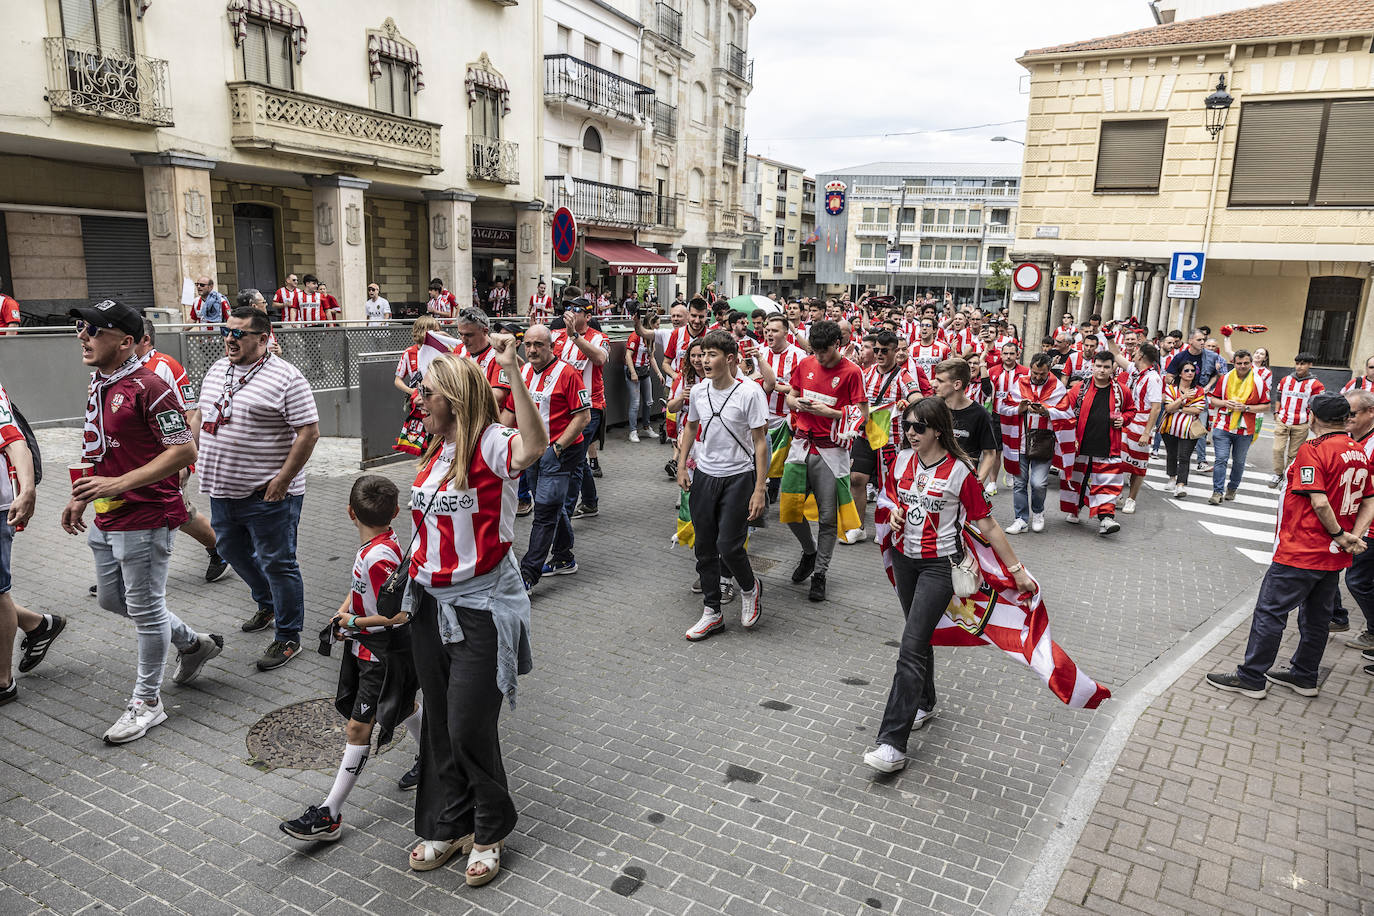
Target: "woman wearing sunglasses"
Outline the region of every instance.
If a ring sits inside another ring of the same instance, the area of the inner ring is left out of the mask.
[[[966,521],[974,525],[1008,568],[1020,590],[1031,592],[1035,585],[1015,556],[1002,529],[995,520],[972,461],[955,439],[951,412],[939,397],[926,397],[908,407],[902,417],[904,445],[886,475],[878,506],[889,512],[892,574],[905,622],[894,678],[875,747],[863,757],[869,767],[884,773],[899,772],[906,764],[906,748],[911,732],[924,726],[936,715],[931,638],[953,597],[952,564],[963,551],[962,528]]]

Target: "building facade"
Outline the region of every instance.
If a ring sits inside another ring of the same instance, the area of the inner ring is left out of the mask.
[[[699,291],[709,275],[720,293],[739,294],[750,275],[734,276],[734,263],[741,255],[745,240],[746,210],[742,195],[746,152],[742,134],[747,98],[753,82],[753,65],[748,56],[748,28],[756,7],[748,0],[640,0],[640,21],[644,24],[640,82],[655,91],[651,128],[644,131],[640,162],[640,186],[655,195],[653,222],[639,234],[639,242],[682,266],[675,287],[688,296]]]
[[[746,291],[765,295],[775,293],[781,296],[801,296],[801,254],[803,240],[803,176],[801,168],[759,156],[749,155],[745,164],[744,204],[758,224],[757,279]]]
[[[1020,177],[1014,164],[880,162],[816,175],[817,210],[815,256],[817,282],[828,292],[849,291],[854,297],[867,290],[891,291],[902,299],[929,292],[941,297],[948,291],[960,302],[1001,299],[986,289],[992,275],[989,265],[1006,257],[1016,230]],[[889,270],[889,249],[896,252],[894,263]]]
[[[500,0],[465,0],[441,5],[405,0],[383,6],[351,0],[42,0],[8,9],[4,48],[10,87],[0,107],[0,283],[33,314],[63,315],[72,304],[110,295],[181,314],[186,280],[210,273],[226,295],[251,285],[271,294],[288,273],[317,273],[343,305],[346,318],[361,317],[369,279],[393,302],[423,302],[429,278],[438,276],[461,299],[499,279],[508,280],[523,300],[546,267],[542,196],[546,190],[538,140],[544,107],[538,89],[545,77],[537,5]]]
[[[1025,310],[1029,334],[1053,323],[1062,310],[1091,312],[1097,275],[1106,277],[1101,311],[1112,317],[1134,316],[1153,330],[1242,323],[1268,325],[1268,334],[1233,338],[1233,346],[1267,346],[1275,365],[1290,365],[1298,350],[1312,351],[1321,367],[1346,371],[1374,352],[1374,281],[1374,170],[1369,165],[1368,140],[1374,130],[1374,10],[1366,3],[1320,0],[1289,1],[1028,52],[1020,60],[1030,73],[1030,102],[1016,256],[1042,264],[1041,298]],[[1205,271],[1198,298],[1171,298],[1167,272],[1174,252],[1203,252]],[[1081,297],[1051,291],[1050,274],[1077,271],[1084,275]]]

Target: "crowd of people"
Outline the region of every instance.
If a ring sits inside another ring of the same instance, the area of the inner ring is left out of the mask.
[[[933,640],[941,621],[986,578],[1010,595],[1035,596],[1040,587],[1013,551],[1013,537],[1047,531],[1046,491],[1057,476],[1062,522],[1110,537],[1135,512],[1151,457],[1165,456],[1170,498],[1188,498],[1189,471],[1211,472],[1210,502],[1234,501],[1262,416],[1273,406],[1274,480],[1283,489],[1275,558],[1264,580],[1243,665],[1206,682],[1258,699],[1273,683],[1313,697],[1328,631],[1349,629],[1336,587],[1342,568],[1366,624],[1349,642],[1374,663],[1374,556],[1365,537],[1374,515],[1374,360],[1338,394],[1324,391],[1307,353],[1275,384],[1266,353],[1214,344],[1208,328],[1152,335],[1128,322],[1064,321],[1029,354],[1005,315],[886,297],[780,302],[743,312],[703,296],[669,306],[666,317],[635,299],[621,304],[635,326],[618,366],[590,295],[569,285],[555,304],[541,288],[522,342],[475,307],[419,318],[395,376],[409,410],[396,447],[419,459],[408,494],[376,473],[357,478],[344,508],[359,537],[348,593],[320,635],[321,652],[342,645],[335,706],[348,724],[332,790],[280,829],[301,841],[339,840],[346,803],[375,739],[384,744],[403,725],[420,747],[399,788],[417,790],[411,868],[424,872],[467,854],[466,884],[484,885],[500,871],[503,843],[517,822],[497,735],[502,702],[515,706],[517,677],[531,670],[530,604],[545,578],[577,574],[574,522],[596,518],[607,384],[627,385],[630,442],[652,432],[673,449],[665,468],[680,492],[677,537],[692,547],[702,615],[683,634],[695,643],[727,629],[727,607],[738,597],[741,627],[754,630],[765,613],[764,584],[750,560],[750,538],[763,537],[773,510],[798,543],[790,578],[816,603],[829,600],[833,550],[874,539],[905,623],[881,727],[863,762],[884,774],[904,768],[911,736],[937,716]],[[278,669],[299,654],[307,620],[296,542],[309,460],[320,431],[309,384],[276,346],[265,296],[243,289],[220,325],[226,352],[194,387],[176,362],[155,350],[155,329],[132,307],[110,300],[72,310],[83,363],[92,370],[82,441],[61,528],[85,536],[93,554],[99,606],[134,623],[137,663],[129,703],[103,737],[112,746],[136,740],[168,718],[162,692],[169,643],[176,647],[173,685],[189,685],[225,647],[224,635],[194,628],[167,606],[167,571],[176,531],[189,532],[209,553],[208,582],[232,569],[248,586],[254,606],[241,631],[273,630],[257,669]],[[11,596],[10,545],[34,517],[36,476],[29,434],[0,390],[0,705],[18,698],[12,643],[22,631],[20,673],[40,664],[69,621],[19,606]],[[1287,613],[1299,606],[1300,646],[1288,669],[1273,668]],[[210,506],[208,524],[183,492],[193,468]],[[999,486],[1013,490],[1006,528],[992,516]],[[523,556],[514,551],[516,516],[532,515]],[[287,284],[275,299],[286,308],[313,308]],[[667,390],[661,427],[654,431],[655,380]],[[411,536],[398,538],[393,519],[408,507]]]

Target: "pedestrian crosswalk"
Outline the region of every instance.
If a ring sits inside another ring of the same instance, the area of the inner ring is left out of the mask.
[[[1146,475],[1146,486],[1168,497],[1164,500],[1168,505],[1193,517],[1205,531],[1214,536],[1230,542],[1239,553],[1257,564],[1267,565],[1272,561],[1275,526],[1280,500],[1279,490],[1267,487],[1268,474],[1249,469],[1245,471],[1235,499],[1216,506],[1207,504],[1212,491],[1211,473],[1191,472],[1186,499],[1174,499],[1169,490],[1167,495],[1168,478],[1163,458],[1150,461]]]

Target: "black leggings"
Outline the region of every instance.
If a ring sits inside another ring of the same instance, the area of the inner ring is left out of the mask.
[[[1162,433],[1166,454],[1166,468],[1168,476],[1176,479],[1180,485],[1187,485],[1190,468],[1190,457],[1196,446],[1196,440],[1183,438],[1167,433]]]

